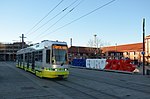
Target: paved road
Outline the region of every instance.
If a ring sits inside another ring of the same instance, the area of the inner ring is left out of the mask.
[[[72,68],[70,68],[70,74],[69,78],[64,80],[56,79],[43,79],[39,78],[32,74],[15,67],[15,63],[9,62],[0,62],[0,99],[150,99],[150,76],[145,75],[125,74],[109,72],[91,70]]]

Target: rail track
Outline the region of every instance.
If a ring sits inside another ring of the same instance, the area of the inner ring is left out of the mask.
[[[135,75],[130,75],[131,78],[128,78],[132,81],[128,81],[124,75],[121,75],[122,78],[119,78],[118,74],[111,75],[110,73],[96,71],[90,70],[83,70],[85,69],[80,70],[75,68],[71,69],[71,71],[70,75],[68,79],[48,79],[44,78],[42,79],[32,74],[33,73],[26,72],[20,69],[15,67],[15,63],[3,63],[5,64],[10,68],[19,73],[20,76],[23,76],[29,80],[29,82],[33,83],[34,86],[30,86],[30,88],[34,88],[34,90],[43,90],[41,91],[46,93],[44,94],[34,95],[29,96],[25,96],[22,98],[18,97],[21,99],[29,98],[32,99],[38,98],[39,99],[45,98],[47,99],[51,98],[58,99],[98,99],[128,99],[138,98],[141,99],[149,99],[150,97],[150,85],[147,83],[134,82],[135,77],[131,77]],[[134,78],[133,80],[130,79]],[[129,74],[124,74],[127,75]]]
[[[94,75],[85,76],[87,75],[83,74],[82,73],[82,77],[80,72],[80,74],[74,73],[72,73],[71,76],[73,76],[77,78],[81,77],[79,78],[84,79],[85,79],[89,81],[94,81],[100,83],[102,83],[115,86],[122,88],[130,89],[130,90],[142,92],[150,94],[150,89],[149,91],[150,87],[150,84],[136,83],[138,82],[129,81],[121,79],[108,78],[100,76],[99,77],[95,77]],[[147,89],[149,90],[144,90]],[[125,85],[127,86],[124,86]],[[143,88],[140,88],[141,87]]]

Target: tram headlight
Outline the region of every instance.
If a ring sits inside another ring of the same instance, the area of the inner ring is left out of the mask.
[[[65,71],[69,70],[65,68]]]

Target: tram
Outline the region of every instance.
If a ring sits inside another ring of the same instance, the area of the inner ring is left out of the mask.
[[[36,76],[48,78],[67,78],[69,74],[68,56],[68,50],[67,43],[65,42],[55,41],[45,40],[40,43],[38,43],[32,46],[22,49],[18,51],[17,52],[16,68],[17,67],[24,69],[26,71],[28,71],[34,73]]]

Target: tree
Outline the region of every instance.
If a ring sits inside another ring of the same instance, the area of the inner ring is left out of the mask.
[[[101,56],[102,51],[101,48],[101,47],[110,45],[110,43],[106,42],[104,42],[100,39],[96,36],[98,35],[94,35],[94,39],[91,39],[89,40],[87,45],[89,45],[87,46],[91,48],[89,49],[93,52],[96,52],[94,53],[95,55],[96,56]]]

